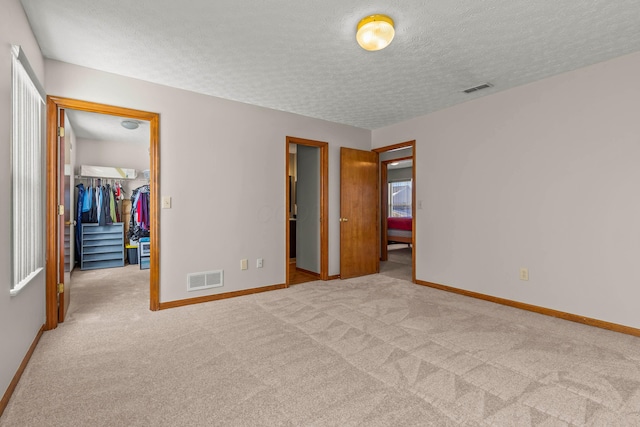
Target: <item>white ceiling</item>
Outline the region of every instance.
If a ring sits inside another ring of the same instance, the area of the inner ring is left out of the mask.
[[[121,142],[138,144],[148,146],[150,142],[150,125],[148,121],[129,119],[121,117],[75,110],[65,110],[65,114],[75,133],[76,137],[91,141],[110,142]],[[120,123],[124,120],[133,120],[139,122],[139,127],[134,130],[124,128]]]
[[[401,160],[396,162],[390,163],[387,164],[387,169],[402,169],[410,167],[414,166],[413,165],[413,161],[411,160]],[[393,164],[396,163],[398,164]]]
[[[394,2],[376,0],[270,1],[206,0],[119,0],[99,1],[77,0],[21,0],[45,57],[210,95],[370,129],[383,127],[492,93],[640,50],[640,0],[409,0]],[[355,42],[356,25],[362,17],[375,13],[386,13],[396,21],[396,36],[390,47],[378,52],[365,52]],[[494,87],[468,95],[461,90],[489,81]]]

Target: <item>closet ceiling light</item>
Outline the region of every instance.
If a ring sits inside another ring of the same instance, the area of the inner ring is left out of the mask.
[[[383,49],[389,45],[395,36],[394,23],[392,19],[386,15],[376,14],[364,18],[358,23],[356,37],[359,44],[363,49],[370,51],[375,51]]]
[[[134,130],[138,128],[139,127],[139,123],[137,121],[131,120],[123,120],[121,123],[121,125],[125,128],[130,130]]]

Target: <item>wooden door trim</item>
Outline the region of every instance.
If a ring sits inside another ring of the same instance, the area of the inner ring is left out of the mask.
[[[416,209],[416,145],[415,140],[412,140],[378,148],[371,150],[378,153],[378,154],[404,148],[412,148],[412,156],[400,158],[382,162],[383,164],[392,162],[393,161],[411,159],[413,160],[412,175],[412,216],[413,220],[412,233],[412,282],[416,283]],[[387,230],[386,217],[387,209],[385,199],[380,203],[385,205],[380,207],[381,215],[380,214],[381,227],[381,258],[383,253],[387,254],[386,236]],[[386,193],[386,186],[381,178],[382,193]],[[386,176],[386,167],[383,167],[384,172]],[[384,246],[382,249],[382,242],[384,242]],[[387,256],[383,259],[386,260]]]
[[[414,147],[415,149],[415,140],[411,140],[413,141],[408,141],[395,144],[374,149],[371,150],[375,152],[380,153],[401,149],[404,148]]]
[[[65,156],[64,149],[66,142],[64,134],[58,136],[56,141],[57,147],[57,172],[58,190],[56,194],[58,204],[64,205],[64,165],[66,161]],[[70,284],[65,284],[64,257],[59,256],[57,266],[58,273],[57,276],[57,283],[63,283],[64,288],[58,297],[58,323],[64,322],[65,315],[68,308],[65,305],[65,298],[69,296],[67,292]],[[57,215],[58,222],[57,232],[58,246],[57,246],[59,253],[64,251],[64,215]],[[60,113],[56,118],[57,126],[64,128],[66,126],[64,108],[59,108]],[[70,236],[72,239],[74,236]]]
[[[380,257],[380,261],[388,261],[388,235],[387,237],[388,229],[388,223],[386,219],[388,215],[388,187],[387,183],[388,177],[388,161],[382,161],[380,171],[380,186],[381,190],[380,211],[381,234]]]
[[[58,252],[56,246],[58,229],[57,218],[58,167],[57,154],[57,112],[59,108],[70,109],[111,115],[149,121],[150,125],[150,230],[154,243],[151,247],[150,262],[150,310],[155,311],[159,309],[160,231],[160,218],[158,206],[159,198],[160,153],[159,146],[159,114],[150,112],[67,98],[54,96],[47,96],[47,104],[46,193],[46,230],[47,234],[46,247],[46,315],[45,330],[55,329],[58,325],[57,278],[56,264]]]
[[[289,264],[290,242],[289,217],[290,196],[289,169],[290,165],[289,158],[289,144],[296,144],[320,148],[320,213],[321,217],[320,234],[320,279],[324,281],[329,280],[328,267],[328,249],[329,213],[328,200],[329,195],[328,164],[328,143],[326,142],[312,140],[289,136],[287,136],[285,147],[285,200],[286,247],[285,251],[286,271],[285,284],[289,286],[290,265]]]

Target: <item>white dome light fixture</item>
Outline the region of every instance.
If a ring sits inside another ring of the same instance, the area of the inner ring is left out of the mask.
[[[375,51],[383,49],[389,45],[393,39],[395,34],[394,25],[394,21],[386,15],[376,14],[364,18],[358,23],[356,37],[359,45],[364,49],[368,51]]]
[[[125,128],[130,130],[134,130],[138,128],[140,123],[134,120],[123,120],[121,123],[121,125]]]

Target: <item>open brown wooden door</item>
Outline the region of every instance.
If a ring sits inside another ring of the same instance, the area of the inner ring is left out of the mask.
[[[340,261],[340,278],[345,279],[379,272],[379,232],[378,209],[379,204],[378,169],[378,153],[341,147],[341,187],[340,248],[341,252]]]
[[[70,199],[71,201],[70,176],[71,171],[65,171],[65,109],[59,109],[58,120],[59,131],[58,134],[58,160],[57,164],[58,168],[58,225],[57,229],[58,241],[57,262],[58,276],[58,323],[64,322],[66,314],[70,301],[70,266],[72,261],[69,257],[69,246],[73,241],[71,234]]]

